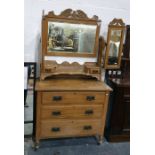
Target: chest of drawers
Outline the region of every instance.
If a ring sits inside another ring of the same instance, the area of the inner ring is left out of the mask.
[[[36,124],[35,131],[35,141],[37,145],[41,139],[54,138],[68,137],[91,136],[98,136],[98,142],[102,142],[106,116],[108,100],[109,98],[109,93],[112,89],[104,83],[100,81],[93,80],[61,79],[53,79],[48,81],[47,80],[43,81],[37,81],[35,89],[37,98],[36,103],[36,115],[35,120]]]
[[[130,141],[130,79],[128,78],[129,79],[123,78],[125,79],[121,79],[113,78],[115,79],[110,79],[109,82],[110,85],[113,89],[110,99],[108,111],[108,117],[106,118],[110,118],[107,121],[106,127],[105,134],[106,139],[111,142],[115,142]]]

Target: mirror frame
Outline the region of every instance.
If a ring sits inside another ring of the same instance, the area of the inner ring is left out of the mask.
[[[117,19],[115,18],[109,23],[108,28],[108,32],[107,41],[107,45],[105,54],[104,67],[106,69],[119,69],[121,64],[121,59],[123,48],[124,35],[125,31],[125,24],[122,19]],[[118,62],[117,64],[109,65],[108,63],[108,59],[110,47],[110,39],[112,30],[121,30],[121,36],[119,49],[118,58]]]
[[[92,18],[88,18],[88,17],[84,12],[80,10],[74,11],[71,9],[67,9],[60,13],[60,15],[55,15],[53,11],[49,12],[48,15],[43,15],[42,20],[42,55],[44,60],[44,56],[56,56],[73,57],[97,57],[98,44],[100,28],[101,21],[99,20],[97,16],[94,15]],[[94,48],[93,53],[81,53],[75,52],[77,53],[69,52],[64,52],[66,51],[60,52],[49,52],[47,51],[48,35],[48,23],[49,21],[54,22],[68,23],[75,24],[81,24],[92,25],[96,25],[96,32]]]

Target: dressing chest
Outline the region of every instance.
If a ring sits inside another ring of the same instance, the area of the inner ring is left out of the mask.
[[[40,67],[40,78],[36,83],[35,88],[36,100],[35,131],[35,147],[36,149],[41,139],[71,137],[96,136],[99,143],[102,143],[104,132],[107,108],[108,104],[109,94],[112,89],[101,80],[102,66],[101,68],[102,51],[99,45],[99,41],[100,21],[96,15],[90,18],[81,10],[74,11],[69,9],[63,11],[60,15],[55,15],[53,11],[48,13],[48,15],[43,15],[42,20],[42,51]]]
[[[37,81],[36,85],[37,101],[37,107],[36,130],[36,141],[38,144],[40,139],[53,138],[67,137],[90,136],[98,136],[98,142],[101,143],[103,139],[103,135],[104,131],[106,115],[109,95],[111,88],[104,83],[99,81],[94,80],[70,79],[54,79],[49,81]]]

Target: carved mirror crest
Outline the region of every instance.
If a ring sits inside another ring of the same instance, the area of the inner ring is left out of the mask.
[[[123,44],[124,37],[125,25],[123,21],[121,20],[123,19],[118,19],[114,18],[112,22],[111,21],[108,27],[108,31],[107,44],[105,58],[104,68],[107,69],[115,69],[120,68],[121,59]]]

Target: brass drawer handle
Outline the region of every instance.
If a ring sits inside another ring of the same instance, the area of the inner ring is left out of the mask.
[[[60,132],[60,128],[58,127],[54,127],[50,129],[52,130],[50,131],[55,132]]]
[[[95,96],[88,96],[85,98],[89,101],[95,100]]]
[[[83,129],[86,130],[91,130],[92,128],[92,126],[90,125],[86,125],[88,126],[84,126]]]
[[[52,115],[57,116],[61,115],[61,112],[59,111],[54,111],[53,110]]]
[[[93,114],[93,110],[86,110],[85,113],[86,115],[90,115]]]
[[[60,96],[53,96],[53,101],[58,101],[62,100],[62,97]]]

